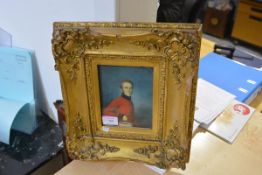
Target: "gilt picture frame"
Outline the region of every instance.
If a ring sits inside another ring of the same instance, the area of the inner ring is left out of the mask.
[[[130,160],[143,162],[163,168],[175,167],[185,169],[187,161],[189,161],[195,103],[201,34],[201,24],[141,23],[120,23],[72,22],[55,22],[54,26],[52,44],[53,53],[55,61],[55,67],[59,72],[67,122],[67,148],[71,159],[90,160]]]

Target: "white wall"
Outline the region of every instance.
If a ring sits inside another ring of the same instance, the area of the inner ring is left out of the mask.
[[[55,108],[53,106],[53,102],[57,99],[62,99],[58,73],[54,69],[54,62],[51,50],[52,24],[55,21],[128,21],[135,21],[154,22],[156,18],[157,0],[37,0],[0,0],[0,27],[12,34],[13,42],[13,46],[16,47],[26,48],[34,50],[36,56],[44,91],[46,95],[47,103],[47,107],[46,112],[55,120],[57,120]]]
[[[158,0],[119,0],[119,10],[118,8],[119,14],[119,21],[128,22],[154,22],[156,21],[156,17],[158,5]]]
[[[42,79],[44,92],[45,92],[49,108],[47,111],[50,116],[56,120],[56,111],[52,103],[57,99],[62,99],[58,74],[54,69],[54,62],[51,50],[52,24],[55,21],[114,21],[116,17],[115,0],[40,0],[0,0],[0,27],[12,34],[13,38],[13,46],[16,47],[26,48],[34,50],[37,60],[40,73]]]
[[[0,27],[0,47],[11,47],[12,45],[12,36],[7,32]]]
[[[95,7],[94,5],[95,12],[94,10],[95,16],[96,21],[118,21],[118,9],[119,1],[122,1],[120,0],[93,0],[95,1],[94,3]]]

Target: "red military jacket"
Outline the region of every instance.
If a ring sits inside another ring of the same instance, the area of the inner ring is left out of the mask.
[[[122,117],[125,116],[129,117],[128,118],[127,121],[131,123],[135,122],[134,121],[134,107],[132,102],[131,99],[123,95],[122,95],[111,101],[111,102],[104,110],[103,115],[105,115],[114,116],[119,118],[119,121],[122,121]]]

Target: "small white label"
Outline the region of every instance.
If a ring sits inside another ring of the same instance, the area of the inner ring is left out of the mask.
[[[256,81],[248,79],[247,82],[254,85],[256,84]]]
[[[104,132],[109,132],[110,128],[105,126],[103,126],[102,129]]]
[[[248,93],[248,90],[245,89],[240,87],[239,89],[238,87],[238,90],[244,93]]]
[[[112,116],[103,115],[102,118],[103,125],[113,126],[117,126],[118,124],[118,117]]]

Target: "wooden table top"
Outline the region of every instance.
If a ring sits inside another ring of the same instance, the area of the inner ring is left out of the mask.
[[[258,111],[256,111],[237,137],[233,144],[228,143],[208,132],[203,129],[199,129],[195,135],[192,141],[191,153],[190,158],[190,162],[188,163],[185,172],[174,168],[170,170],[175,175],[217,175],[245,175],[249,174],[256,175],[262,175],[262,114]],[[260,97],[262,96],[261,92]]]
[[[211,52],[213,52],[215,44],[215,43],[209,40],[202,38],[201,43],[200,54],[200,58],[202,58],[206,55]]]

